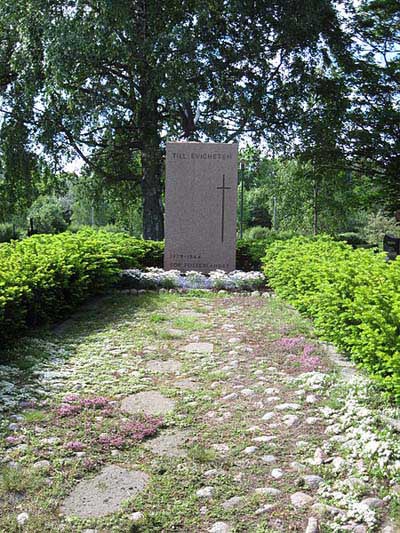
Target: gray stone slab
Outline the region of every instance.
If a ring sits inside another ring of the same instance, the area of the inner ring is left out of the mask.
[[[237,144],[179,142],[167,143],[166,160],[166,198],[165,221],[165,252],[164,265],[165,269],[178,269],[182,271],[194,270],[206,273],[218,269],[230,271],[235,269],[236,242],[237,180]]]
[[[99,475],[91,479],[80,481],[63,503],[61,509],[62,513],[69,516],[77,516],[83,518],[88,518],[101,517],[118,511],[124,501],[138,494],[144,490],[149,481],[149,477],[146,473],[139,471],[130,471],[117,466],[110,465],[104,468]]]
[[[159,436],[145,442],[144,446],[156,454],[171,457],[183,457],[187,455],[186,451],[183,447],[188,440],[189,435],[189,431],[172,430],[162,434]]]
[[[195,343],[190,343],[183,348],[185,352],[192,353],[212,353],[214,348],[212,343],[204,342],[193,342]]]
[[[126,397],[121,404],[121,410],[127,413],[132,414],[144,413],[150,415],[161,415],[169,413],[174,409],[175,403],[174,401],[164,396],[157,391],[145,391]]]
[[[164,361],[160,360],[153,360],[149,361],[145,364],[146,369],[153,371],[153,372],[168,373],[178,372],[182,367],[182,363],[176,360],[169,359]]]

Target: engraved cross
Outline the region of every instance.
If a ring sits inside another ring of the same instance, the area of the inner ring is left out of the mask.
[[[217,187],[217,190],[221,190],[222,192],[222,207],[221,228],[221,242],[224,242],[224,230],[225,210],[225,191],[231,189],[231,187],[226,187],[225,184],[225,174],[223,174],[223,177],[222,186]]]

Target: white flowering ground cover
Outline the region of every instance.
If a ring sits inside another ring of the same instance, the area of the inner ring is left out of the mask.
[[[314,338],[311,324],[276,298],[198,292],[131,295],[119,292],[95,301],[52,331],[41,330],[1,353],[0,378],[0,532],[170,532],[345,532],[397,532],[400,526],[400,435],[399,410],[382,397],[372,382],[343,364],[344,374],[330,351]],[[144,492],[123,502],[117,510],[104,516],[78,517],[67,513],[63,505],[76,487],[111,466],[142,471],[150,480]],[[162,416],[129,415],[121,409],[125,398],[148,391],[157,392],[175,403],[172,411]],[[178,454],[171,434],[185,434],[185,440]],[[165,447],[175,452],[165,456]],[[165,436],[162,447],[156,443]]]
[[[208,276],[196,271],[188,271],[183,273],[178,270],[172,270],[166,271],[160,268],[151,267],[143,271],[138,269],[129,269],[121,272],[121,284],[126,287],[137,289],[182,289],[186,290],[191,289],[219,290],[240,291],[253,291],[258,290],[264,287],[266,282],[265,277],[262,272],[257,271],[245,272],[237,270],[227,273],[222,270],[211,271]]]

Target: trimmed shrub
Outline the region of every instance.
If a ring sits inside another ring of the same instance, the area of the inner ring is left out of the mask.
[[[374,378],[379,381],[390,394],[400,402],[400,294],[398,289],[400,285],[400,259],[388,263],[384,253],[377,254],[370,250],[360,249],[354,250],[347,244],[335,241],[327,236],[316,239],[299,238],[273,244],[267,251],[264,260],[264,271],[272,288],[280,295],[301,311],[314,319],[317,331],[323,338],[332,342],[339,348],[349,354],[356,363],[367,369]]]
[[[74,234],[68,232],[55,235],[35,235],[24,240],[0,245],[0,344],[13,338],[18,334],[39,323],[53,321],[59,319],[90,295],[100,291],[117,281],[120,268],[144,268],[153,254],[158,259],[164,243],[139,240],[126,235],[86,229]]]

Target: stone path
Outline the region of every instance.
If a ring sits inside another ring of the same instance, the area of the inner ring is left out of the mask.
[[[165,295],[120,296],[101,300],[98,308],[86,307],[86,324],[73,319],[44,341],[27,341],[30,350],[47,350],[50,360],[35,367],[28,375],[10,368],[6,399],[10,406],[16,397],[22,407],[5,412],[0,428],[3,475],[0,487],[0,531],[72,531],[211,532],[373,532],[392,533],[399,531],[400,447],[395,425],[382,429],[383,420],[398,417],[398,411],[383,403],[375,389],[333,350],[314,339],[311,324],[276,299],[262,297],[216,296],[191,297],[169,293]]]

